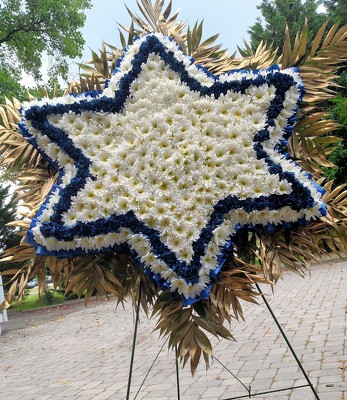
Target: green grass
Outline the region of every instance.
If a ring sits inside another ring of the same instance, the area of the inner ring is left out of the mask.
[[[44,298],[40,301],[37,293],[31,293],[24,297],[24,298],[21,303],[14,301],[9,309],[10,310],[24,311],[38,308],[50,305],[45,299],[45,296],[42,297]],[[57,292],[52,291],[53,300],[53,304],[62,304],[65,300],[64,294]]]

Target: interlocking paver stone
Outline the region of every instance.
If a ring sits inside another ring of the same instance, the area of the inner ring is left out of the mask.
[[[79,308],[55,318],[45,319],[41,323],[34,318],[34,314],[25,313],[20,317],[26,319],[26,327],[18,328],[9,313],[10,320],[4,327],[5,333],[0,338],[0,398],[8,400],[124,400],[126,395],[134,319],[130,305],[117,309],[114,301],[94,301],[85,309]],[[304,279],[286,271],[283,281],[278,282],[274,297],[267,288],[263,288],[275,313],[314,384],[322,400],[347,400],[346,367],[346,314],[347,260],[336,260],[313,266],[311,276]],[[264,304],[259,305],[244,304],[245,322],[232,322],[232,332],[236,341],[214,341],[214,355],[248,387],[263,391],[307,384]],[[203,364],[192,378],[187,367],[180,371],[181,400],[213,399],[218,400],[247,394],[246,390],[214,359],[206,372]],[[170,400],[177,399],[174,353],[164,348],[136,399],[151,399]],[[133,399],[163,342],[153,330],[156,322],[141,315],[141,323],[139,327],[130,399]],[[293,400],[297,399],[314,400],[312,392],[308,387],[260,396],[256,399]]]

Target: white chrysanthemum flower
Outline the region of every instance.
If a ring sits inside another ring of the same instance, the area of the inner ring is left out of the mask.
[[[65,169],[66,172],[69,167],[70,167],[74,168],[75,171],[75,168],[73,165],[73,161],[69,156],[62,152],[59,152],[57,156],[57,161],[60,167]]]
[[[253,86],[249,88],[246,89],[245,93],[250,96],[252,97],[252,102],[262,104],[266,103],[268,100],[269,93],[268,92],[268,84],[263,84],[265,85],[257,86]]]
[[[46,208],[41,214],[40,217],[40,221],[45,222],[49,222],[51,215],[51,210]]]
[[[132,59],[129,57],[124,57],[124,58],[121,64],[120,70],[122,73],[126,73],[130,71],[132,68]]]
[[[216,258],[216,256],[210,254],[206,254],[200,258],[201,265],[203,266],[199,272],[199,276],[201,277],[202,276],[208,275],[211,270],[215,268],[217,263]]]
[[[39,147],[40,148],[44,148],[50,144],[51,142],[51,141],[47,136],[43,136],[39,134],[38,135],[39,131],[35,130],[34,128],[30,128],[30,132],[34,133],[33,134],[33,137],[35,137],[35,139]]]
[[[159,274],[164,271],[168,269],[168,268],[164,262],[162,262],[156,258],[150,266],[149,266],[151,270],[154,274]]]
[[[54,251],[58,243],[58,240],[52,237],[50,237],[46,239],[45,247],[50,251]]]
[[[280,182],[278,186],[278,191],[279,189],[280,194],[287,194],[291,193],[292,188],[292,184],[284,180]]]
[[[208,76],[204,71],[200,70],[193,64],[192,64],[187,67],[187,69],[188,73],[203,85],[209,87],[213,85],[215,81],[213,78]]]
[[[246,211],[241,208],[240,208],[230,213],[231,220],[235,221],[236,224],[244,225],[248,223],[248,217]]]
[[[117,200],[116,204],[116,208],[117,208],[119,214],[124,214],[128,212],[129,210],[129,202],[128,198],[124,197],[119,197]]]
[[[177,253],[177,255],[178,259],[185,262],[185,263],[189,263],[192,259],[193,255],[193,253],[190,247],[191,246],[184,246],[184,247],[180,249]]]
[[[172,277],[171,281],[169,282],[171,283],[170,287],[170,291],[173,292],[177,290],[180,294],[184,293],[186,289],[187,285],[184,279]],[[162,276],[165,276],[163,273]],[[167,274],[166,272],[165,274]]]
[[[160,273],[161,277],[166,280],[170,282],[177,277],[176,273],[172,270],[168,269],[164,271],[161,271]]]
[[[147,239],[142,235],[138,234],[134,235],[129,235],[128,240],[128,242],[132,249],[136,251],[139,256],[142,257],[150,253],[150,249],[151,249],[150,245]]]
[[[147,267],[151,267],[149,266],[153,265],[156,260],[156,258],[153,253],[148,253],[141,257],[141,262]]]
[[[61,153],[61,149],[56,145],[57,144],[51,143],[46,146],[46,152],[47,156],[51,158],[53,161],[57,161],[58,155],[59,157]]]
[[[184,245],[185,244],[185,240],[183,237],[175,236],[171,236],[171,234],[167,241],[168,246],[177,254]]]
[[[76,170],[67,170],[63,176],[61,180],[61,185],[63,188],[70,183],[72,178],[76,175]]]

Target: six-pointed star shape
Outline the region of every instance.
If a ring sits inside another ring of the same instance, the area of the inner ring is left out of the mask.
[[[281,71],[276,67],[263,71],[244,71],[231,73],[217,78],[193,63],[167,38],[157,34],[151,34],[135,41],[119,62],[119,68],[102,94],[91,93],[78,97],[69,96],[51,101],[39,101],[24,109],[20,130],[60,172],[60,178],[33,221],[26,240],[33,244],[39,253],[55,254],[61,257],[128,248],[161,286],[180,293],[186,304],[207,297],[210,287],[224,262],[231,245],[230,238],[240,226],[251,225],[258,229],[272,229],[277,224],[302,222],[322,214],[323,208],[320,199],[320,190],[299,167],[281,153],[281,146],[291,134],[297,108],[303,94],[303,88],[296,69]]]

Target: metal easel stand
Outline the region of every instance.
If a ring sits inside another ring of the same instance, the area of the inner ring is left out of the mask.
[[[142,282],[140,282],[139,289],[139,294],[136,309],[136,313],[134,331],[130,363],[127,389],[126,400],[130,400],[130,394],[132,377],[134,360],[135,350],[136,344],[137,332],[139,321],[139,315],[141,298],[142,288]],[[167,338],[162,345],[153,361],[146,374],[140,386],[133,399],[135,400],[140,392],[149,374],[156,362],[159,355],[163,349],[168,340]],[[177,399],[180,400],[179,372],[177,354],[177,346],[175,346],[175,353],[176,361],[175,359],[176,369],[176,379],[177,395]]]
[[[256,284],[257,289],[279,330],[294,358],[296,362],[307,382],[307,384],[260,392],[252,392],[251,385],[247,386],[234,374],[218,359],[213,356],[214,361],[215,360],[225,369],[244,387],[247,392],[246,395],[228,398],[222,400],[233,400],[246,398],[250,398],[262,395],[309,387],[314,395],[316,400],[320,400],[319,396],[314,387],[300,361],[284,331],[276,317],[260,287]],[[132,376],[134,359],[136,343],[137,331],[139,320],[140,303],[142,288],[142,283],[140,283],[139,292],[139,296],[136,309],[136,314],[133,339],[131,356],[128,381],[126,400],[130,400],[130,393]],[[167,342],[168,339],[166,339],[153,361],[144,378],[133,400],[135,400],[143,386],[159,355]],[[176,378],[177,394],[177,399],[180,400],[179,369],[177,355],[177,345],[175,351]]]
[[[254,397],[267,394],[285,391],[307,387],[309,387],[314,395],[316,400],[320,400],[319,396],[301,363],[290,342],[278,320],[276,317],[265,296],[261,290],[260,286],[256,282],[256,287],[273,319],[286,343],[294,358],[296,362],[307,382],[307,384],[266,391],[260,392],[252,392],[251,386],[247,386],[223,364],[216,358],[212,357],[221,365],[247,390],[248,394],[246,395],[228,398],[222,400],[231,400]]]

